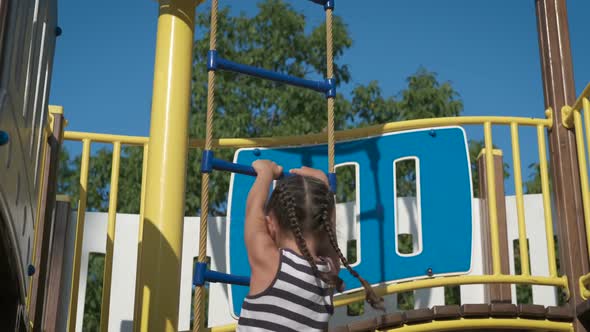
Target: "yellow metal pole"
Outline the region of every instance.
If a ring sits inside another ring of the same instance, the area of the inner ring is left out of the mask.
[[[145,205],[145,198],[147,175],[147,165],[149,146],[146,142],[143,146],[142,176],[141,188],[140,201],[139,224],[138,237],[137,262],[139,263],[141,260],[142,248],[143,226],[144,215]],[[141,276],[140,266],[141,265],[137,264],[136,269],[136,280],[135,291],[136,295],[134,300],[134,317],[139,317],[142,305],[141,297],[137,296],[141,288],[139,286],[143,284]],[[135,332],[139,331],[139,324],[134,324],[134,330]]]
[[[77,309],[80,271],[80,266],[84,229],[85,214],[87,199],[87,188],[91,141],[88,139],[84,139],[83,144],[81,166],[80,175],[79,198],[77,210],[76,235],[72,271],[72,275],[68,320],[68,331],[72,332],[76,330]]]
[[[501,275],[501,270],[499,236],[497,217],[496,193],[493,157],[493,149],[491,125],[491,122],[484,122],[484,129],[485,153],[487,187],[488,188],[487,197],[489,214],[491,242],[492,257],[493,275]]]
[[[106,249],[105,262],[103,278],[102,300],[101,309],[100,330],[103,332],[108,332],[109,313],[111,292],[111,288],[114,244],[115,238],[116,222],[117,204],[119,175],[121,148],[121,142],[115,142],[113,146],[112,161],[112,168],[109,198],[108,221]]]
[[[557,272],[555,252],[554,236],[552,219],[549,183],[545,138],[544,127],[538,124],[537,129],[539,158],[543,203],[545,224],[548,253],[548,260],[550,276],[553,277],[557,277]]]
[[[159,9],[150,133],[147,172],[145,207],[142,232],[142,250],[138,268],[140,276],[137,296],[141,305],[139,316],[134,318],[134,324],[139,324],[139,331],[178,331],[181,258],[184,212],[186,167],[188,140],[188,122],[191,80],[195,9],[198,2],[194,0],[161,0]]]
[[[530,269],[525,220],[523,194],[523,189],[521,165],[519,137],[518,127],[517,123],[511,123],[510,127],[511,129],[512,151],[513,156],[514,178],[516,199],[519,239],[519,250],[521,261],[521,273],[526,276],[530,275]]]
[[[584,219],[586,227],[586,234],[587,242],[590,237],[590,195],[588,179],[586,155],[584,140],[582,117],[579,110],[574,110],[574,127],[577,144],[578,163],[579,167],[582,193],[582,199],[584,214]],[[587,99],[584,99],[584,106],[590,106],[590,105],[586,105]],[[590,245],[588,248],[590,255]]]

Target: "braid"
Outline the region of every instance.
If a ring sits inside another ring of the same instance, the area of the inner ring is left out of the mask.
[[[330,210],[326,209],[325,217],[322,218],[322,222],[324,229],[328,236],[331,244],[334,250],[335,250],[343,264],[349,272],[349,273],[360,281],[365,291],[366,296],[366,300],[374,309],[385,310],[383,298],[377,295],[369,283],[356,272],[349,264],[346,258],[342,253],[338,245],[334,230],[328,218],[329,211]],[[328,194],[333,201],[333,197],[331,193]]]
[[[314,275],[339,291],[344,291],[344,283],[338,275],[339,270],[330,263],[331,271],[327,272],[320,272],[306,243],[304,235],[314,235],[317,245],[329,244],[325,240],[325,235],[328,236],[331,248],[326,250],[337,253],[337,257],[343,264],[352,276],[358,279],[363,286],[366,296],[366,301],[375,309],[384,310],[383,298],[377,295],[369,283],[363,278],[351,267],[339,248],[335,234],[335,226],[333,222],[335,210],[335,198],[325,183],[317,179],[300,176],[293,176],[280,180],[273,192],[266,207],[266,213],[275,213],[282,230],[291,231],[299,250],[311,267]]]
[[[310,265],[315,275],[321,278],[319,271],[308,249],[300,227],[299,221],[297,217],[294,197],[289,193],[285,191],[281,191],[279,198],[282,203],[282,206],[285,208],[290,225],[290,227],[295,237],[296,242],[299,249]]]

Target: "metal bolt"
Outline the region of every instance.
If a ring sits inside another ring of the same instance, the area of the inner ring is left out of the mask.
[[[55,35],[58,37],[62,35],[62,31],[63,32],[61,27],[57,26],[55,30]]]
[[[31,276],[35,274],[36,270],[34,266],[32,265],[28,265],[27,273],[29,277],[30,276]]]
[[[254,156],[258,156],[257,157],[261,155],[261,151],[257,148],[253,150],[253,151]]]
[[[5,145],[9,142],[10,138],[8,133],[4,131],[0,131],[0,146]]]
[[[432,137],[436,137],[436,131],[433,129],[432,128],[429,132],[429,135]]]
[[[426,270],[428,276],[431,277],[433,276],[433,272],[432,268],[428,268],[427,271]]]

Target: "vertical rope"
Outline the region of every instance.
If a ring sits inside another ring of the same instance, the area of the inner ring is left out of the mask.
[[[207,237],[209,194],[209,173],[202,173],[201,200],[201,205],[199,247],[198,261],[205,264],[207,253]],[[208,72],[208,88],[206,122],[206,127],[205,150],[211,150],[212,146],[213,130],[213,117],[215,109],[215,71],[212,70]],[[204,286],[199,286],[195,288],[194,301],[194,313],[193,332],[198,332],[204,326],[204,311],[205,291]],[[212,0],[211,11],[210,49],[211,51],[216,49],[217,22],[218,0]]]
[[[335,159],[335,124],[334,115],[335,101],[334,97],[329,97],[327,105],[328,111],[328,163],[329,161],[328,169],[329,173],[335,173]],[[332,32],[333,20],[332,9],[326,9],[326,42],[327,46],[326,50],[327,56],[327,78],[334,78],[333,67],[333,30]]]

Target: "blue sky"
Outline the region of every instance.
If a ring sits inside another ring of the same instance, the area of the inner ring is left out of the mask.
[[[386,94],[396,94],[406,86],[405,79],[421,66],[438,73],[440,81],[451,81],[464,102],[464,115],[503,115],[542,117],[544,110],[534,0],[475,1],[471,0],[385,0],[363,1],[341,0],[336,3],[336,14],[343,17],[352,36],[353,44],[340,61],[351,67],[353,81],[340,91],[350,91],[355,85],[377,80]],[[59,24],[64,32],[57,40],[50,103],[63,106],[71,130],[148,136],[149,127],[157,14],[157,1],[135,0],[117,1],[113,0],[93,1],[59,0]],[[583,0],[569,0],[568,5],[574,72],[577,94],[590,82],[590,44],[583,38],[587,27],[583,15],[590,12],[590,2]],[[323,22],[324,14],[321,8],[305,0],[291,0],[292,7],[303,12],[312,26]],[[520,133],[523,150],[523,168],[537,160],[535,132],[525,130]],[[235,12],[256,13],[256,1],[220,1],[220,6],[230,5]],[[505,150],[505,159],[511,160],[508,130],[494,130],[495,143]],[[196,9],[209,12],[210,1],[206,1]],[[481,139],[479,132],[468,129],[469,138]],[[530,152],[525,148],[534,145]],[[74,151],[78,150],[73,146],[67,145]]]

